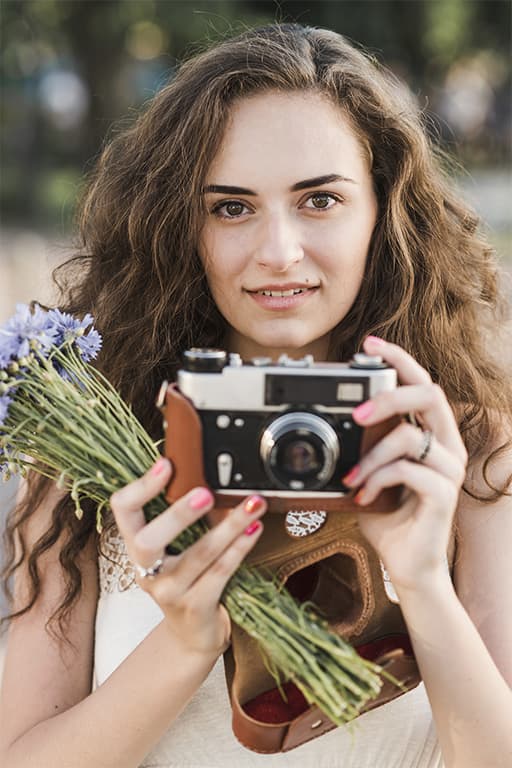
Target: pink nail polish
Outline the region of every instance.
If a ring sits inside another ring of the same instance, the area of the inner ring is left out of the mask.
[[[354,502],[357,504],[364,504],[364,499],[365,489],[363,488],[362,487],[354,497]]]
[[[162,457],[160,457],[153,466],[150,471],[150,475],[157,476],[163,473],[168,463],[166,459]]]
[[[355,480],[360,473],[360,465],[355,465],[342,479],[343,484],[350,484],[355,481]]]
[[[366,340],[371,342],[374,346],[381,346],[385,344],[384,340],[378,337],[371,335],[369,335],[366,339]]]
[[[207,507],[211,503],[212,499],[212,494],[208,489],[204,488],[200,488],[195,491],[194,492],[189,499],[189,506],[195,510],[199,510]]]
[[[375,404],[371,401],[367,401],[356,408],[355,408],[353,412],[353,416],[360,420],[364,420],[370,416],[374,412],[375,408]]]
[[[244,506],[244,510],[249,514],[253,514],[261,510],[265,505],[265,501],[262,496],[257,495],[253,495],[245,502]]]
[[[247,527],[244,531],[245,535],[249,536],[252,535],[262,528],[262,523],[258,520],[256,520]]]

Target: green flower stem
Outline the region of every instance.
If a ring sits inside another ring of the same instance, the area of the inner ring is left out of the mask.
[[[26,390],[42,408],[48,412],[46,419],[46,430],[52,439],[48,441],[48,452],[58,458],[62,455],[59,438],[63,428],[68,434],[66,440],[66,455],[70,453],[69,449],[76,448],[76,453],[72,452],[78,461],[80,466],[84,468],[84,448],[90,440],[91,430],[87,426],[91,427],[96,437],[101,433],[106,437],[105,441],[95,440],[93,448],[94,458],[109,466],[127,482],[134,480],[141,472],[140,460],[147,457],[134,455],[126,444],[118,446],[107,426],[109,416],[101,412],[101,406],[93,417],[88,409],[84,409],[81,415],[81,419],[78,423],[75,417],[69,419],[69,401],[61,393],[59,387],[60,377],[53,371],[56,381],[49,382],[45,379],[37,380],[37,374],[33,379],[26,382]],[[30,401],[24,408],[26,413],[33,413],[33,405]],[[126,471],[127,457],[133,469],[133,474]],[[73,392],[79,404],[83,401],[83,397],[76,397],[76,389],[69,387]],[[102,443],[107,445],[110,453],[101,450]],[[111,454],[117,454],[117,461],[112,461]],[[41,421],[38,417],[34,425],[34,430]],[[155,448],[154,460],[159,456]],[[16,411],[17,400],[15,400],[13,406]],[[36,386],[32,385],[35,380]],[[52,400],[48,399],[51,394]]]

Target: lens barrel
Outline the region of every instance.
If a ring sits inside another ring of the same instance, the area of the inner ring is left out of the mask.
[[[309,412],[289,412],[277,418],[268,425],[263,433],[260,444],[260,454],[266,474],[279,488],[293,490],[316,490],[325,486],[332,478],[340,453],[340,446],[337,434],[331,425],[321,417]]]

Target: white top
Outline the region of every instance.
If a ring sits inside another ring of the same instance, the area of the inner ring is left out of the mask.
[[[235,738],[231,729],[231,712],[221,658],[185,709],[139,768],[443,768],[428,699],[423,684],[391,702],[363,715],[348,726],[336,729],[290,752],[263,756],[244,748]],[[111,535],[102,546],[106,556],[100,556],[100,579],[101,591],[96,618],[95,687],[99,686],[134,649],[162,618],[162,613],[152,598],[135,584],[133,569],[120,538]]]

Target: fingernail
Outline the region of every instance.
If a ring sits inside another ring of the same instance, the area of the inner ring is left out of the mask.
[[[365,500],[364,501],[365,489],[363,488],[358,491],[358,492],[354,497],[354,502],[357,504],[364,504]]]
[[[366,402],[355,408],[353,412],[353,416],[360,420],[364,420],[370,416],[374,412],[375,408],[375,404],[371,401],[366,401]]]
[[[366,340],[369,341],[376,346],[380,346],[385,344],[384,340],[378,337],[371,335],[370,335],[366,337]]]
[[[350,484],[355,481],[356,477],[360,474],[360,465],[355,465],[342,479],[343,484]]]
[[[252,535],[262,528],[262,523],[258,520],[250,524],[244,531],[245,535],[249,536]]]
[[[157,476],[164,472],[168,462],[164,457],[160,457],[153,466],[150,471],[150,475]]]
[[[253,514],[261,510],[265,505],[265,501],[262,496],[257,495],[253,495],[245,502],[244,506],[244,510],[249,514]]]
[[[189,499],[189,505],[192,509],[197,510],[205,508],[211,503],[212,499],[212,494],[208,489],[204,488],[200,488],[193,492]]]

